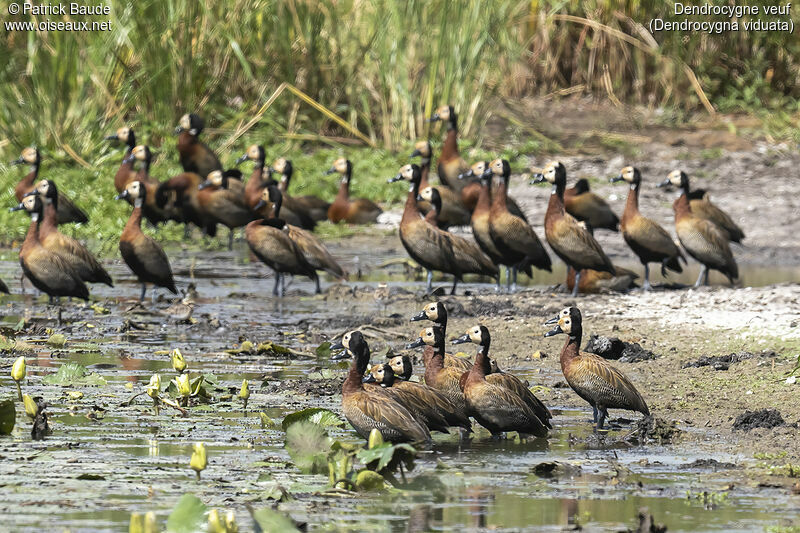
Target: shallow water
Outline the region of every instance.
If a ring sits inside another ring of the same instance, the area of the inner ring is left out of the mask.
[[[311,296],[312,284],[295,279],[282,303],[271,298],[272,280],[261,263],[250,262],[244,246],[231,251],[208,251],[195,255],[173,249],[171,257],[180,288],[193,277],[199,291],[196,326],[167,324],[159,314],[123,314],[139,291],[120,261],[109,265],[116,287],[92,287],[93,296],[112,311],[102,316],[81,305],[64,303],[62,330],[70,341],[64,351],[41,345],[28,359],[27,393],[48,400],[54,434],[43,442],[30,442],[28,420],[20,414],[14,435],[0,439],[0,483],[4,494],[0,510],[7,528],[17,530],[117,531],[126,529],[131,512],[155,511],[162,522],[181,494],[192,491],[212,507],[235,509],[239,523],[248,524],[245,502],[258,507],[271,505],[262,497],[277,481],[296,496],[280,508],[321,531],[454,531],[470,529],[558,531],[577,522],[588,530],[613,531],[635,526],[637,510],[644,505],[671,531],[752,531],[798,515],[797,503],[778,489],[758,489],[734,483],[736,470],[713,471],[684,466],[700,458],[740,464],[749,458],[716,454],[679,445],[635,447],[586,446],[591,433],[590,410],[551,406],[555,415],[553,432],[547,441],[493,441],[482,431],[470,442],[461,442],[457,436],[438,436],[434,451],[422,453],[411,476],[415,489],[345,497],[325,496],[327,478],[297,474],[283,446],[282,432],[261,429],[257,412],[262,410],[277,421],[287,413],[313,405],[338,410],[339,396],[296,395],[293,385],[314,370],[342,367],[316,356],[280,358],[222,353],[244,338],[271,341],[305,352],[325,338],[320,332],[339,331],[360,316],[396,314],[389,298],[348,300]],[[153,372],[162,372],[165,384],[173,374],[167,357],[153,352],[177,347],[184,351],[192,374],[213,374],[230,395],[246,377],[254,393],[247,413],[237,401],[218,397],[218,403],[191,408],[190,418],[176,418],[167,407],[155,416],[145,395],[126,408],[119,405],[142,389]],[[399,245],[377,243],[373,238],[331,243],[331,249],[353,273],[361,267],[362,279],[352,284],[420,290],[420,283],[404,281],[402,267],[369,270],[366,266],[406,256]],[[79,401],[68,401],[60,387],[42,385],[39,379],[67,361],[78,362],[109,380],[106,387],[73,387],[86,395]],[[35,302],[29,293],[2,299],[0,328],[11,329]],[[743,282],[755,285],[798,279],[798,269],[772,269],[743,266]],[[199,484],[188,466],[192,442],[206,441],[210,463]],[[553,460],[579,468],[573,477],[546,479],[532,473],[537,464]],[[18,293],[18,265],[10,259],[0,262],[0,275]],[[31,318],[54,328],[54,309],[45,307],[38,297]],[[712,507],[686,494],[704,492],[727,494]],[[535,284],[556,284],[564,273],[537,274]],[[149,329],[116,333],[125,320],[133,320]],[[350,430],[335,430],[334,438],[356,441],[358,437]],[[466,290],[493,293],[491,285],[467,283]],[[537,380],[534,369],[521,362],[520,377]],[[96,405],[106,410],[100,421],[86,416]],[[221,318],[221,328],[208,327],[206,314]],[[8,391],[12,385],[5,370],[0,376],[0,384]],[[278,383],[275,393],[259,388],[262,380],[268,385]],[[99,479],[77,480],[80,474],[93,474]],[[14,359],[6,354],[2,359],[4,366]],[[48,338],[45,332],[28,340]]]

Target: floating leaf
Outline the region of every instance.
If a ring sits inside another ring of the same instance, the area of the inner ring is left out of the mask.
[[[42,383],[48,385],[75,386],[79,385],[98,386],[102,386],[106,385],[106,379],[95,373],[88,373],[84,366],[74,363],[69,362],[63,364],[55,374],[51,374],[43,378]]]
[[[327,455],[331,448],[332,443],[325,430],[320,425],[305,421],[299,421],[289,426],[286,432],[285,446],[295,465],[302,473],[316,474],[327,473],[328,469],[327,462]]]
[[[376,470],[381,470],[387,466],[392,460],[396,453],[408,454],[408,461],[405,457],[401,457],[407,465],[412,458],[416,455],[416,449],[412,446],[406,443],[396,444],[385,443],[369,449],[358,450],[357,457],[363,464],[370,464],[377,460]]]
[[[335,412],[322,408],[308,408],[286,415],[281,424],[283,430],[286,431],[291,425],[301,421],[305,421],[327,427],[342,427],[345,423]]]
[[[294,533],[299,532],[292,519],[276,511],[267,508],[263,508],[252,513],[252,518],[261,530],[267,533],[278,532]]]
[[[315,350],[315,352],[318,357],[328,359],[331,355],[331,342],[325,341],[318,346]]]
[[[207,506],[198,498],[192,494],[184,494],[173,509],[167,521],[166,527],[168,532],[173,533],[192,533],[202,530],[206,523],[206,514],[208,510]]]
[[[0,400],[0,435],[6,435],[12,433],[15,423],[16,417],[16,413],[14,401],[10,399]]]
[[[260,492],[259,500],[273,500],[279,502],[289,501],[294,499],[288,490],[282,485],[276,482],[271,482],[264,491]]]
[[[362,470],[356,475],[355,484],[359,490],[366,491],[374,491],[383,490],[386,485],[383,476],[376,472],[371,470]]]
[[[47,345],[54,347],[63,347],[67,341],[66,337],[62,334],[54,334],[49,337],[47,341]]]

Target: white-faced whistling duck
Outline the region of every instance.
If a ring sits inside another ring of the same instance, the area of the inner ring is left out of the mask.
[[[490,163],[489,167],[484,172],[484,176],[493,176],[497,183],[492,200],[489,217],[490,236],[501,257],[500,264],[507,266],[507,286],[516,289],[517,274],[520,269],[532,278],[532,266],[543,270],[552,271],[552,264],[549,255],[531,226],[524,220],[512,214],[507,207],[507,191],[511,172],[509,163],[505,160],[497,159]]]
[[[666,275],[668,269],[679,273],[683,270],[679,260],[686,261],[685,257],[665,229],[654,221],[643,216],[639,210],[639,196],[641,185],[641,174],[637,168],[629,166],[622,169],[618,176],[611,179],[612,182],[623,181],[627,182],[630,187],[621,223],[621,227],[624,239],[629,246],[639,258],[644,267],[645,271],[643,290],[650,290],[651,286],[649,282],[649,262],[660,262],[662,275]]]
[[[438,189],[441,199],[441,207],[438,214],[438,226],[443,229],[453,226],[464,226],[468,224],[470,219],[470,212],[463,204],[460,194],[443,183]],[[429,141],[420,141],[415,144],[415,148],[410,157],[420,156],[420,168],[421,174],[420,189],[424,190],[431,185],[428,180],[432,151]],[[430,209],[430,204],[426,201],[419,201],[420,211],[427,215]]]
[[[203,176],[207,176],[215,170],[223,171],[222,166],[218,158],[210,148],[198,139],[204,128],[204,121],[199,115],[192,113],[182,116],[175,131],[178,136],[177,146],[180,162],[185,172],[191,172]]]
[[[495,265],[501,265],[503,257],[495,245],[491,238],[490,229],[490,213],[491,205],[490,192],[492,176],[483,174],[490,164],[486,161],[480,161],[473,164],[469,172],[473,175],[480,176],[480,188],[478,198],[474,208],[472,211],[470,224],[473,236],[481,249],[490,259]],[[500,290],[499,284],[496,290]]]
[[[165,288],[174,294],[178,292],[175,284],[171,267],[167,256],[161,246],[151,237],[142,233],[141,224],[143,213],[143,207],[146,201],[147,190],[143,183],[135,181],[128,184],[123,192],[117,195],[116,199],[133,199],[133,209],[120,237],[119,249],[123,259],[141,284],[142,288],[140,296],[140,302],[144,300],[148,283]]]
[[[437,328],[441,329],[443,336],[446,337],[446,333],[448,320],[448,314],[445,306],[440,302],[432,302],[424,306],[423,310],[410,318],[411,322],[426,320],[432,321]],[[444,366],[449,367],[455,367],[465,371],[469,370],[472,365],[471,361],[464,357],[459,357],[445,352],[444,359]]]
[[[309,264],[317,271],[325,271],[340,281],[346,280],[347,274],[330,253],[321,241],[312,233],[302,228],[287,223],[288,235],[296,244]],[[265,208],[271,208],[273,218],[280,218],[282,211],[282,193],[275,185],[271,185],[262,190],[262,203],[256,204],[258,212]],[[316,281],[316,294],[321,292],[319,276]]]
[[[43,207],[41,199],[38,195],[26,196],[18,206],[11,208],[12,211],[25,210],[31,215],[31,221],[25,239],[22,244],[19,256],[22,269],[24,274],[37,289],[47,294],[52,304],[54,298],[63,296],[80,298],[85,300],[89,300],[89,292],[87,287],[67,261],[56,254],[44,248],[39,239],[39,225]]]
[[[369,346],[360,331],[353,331],[345,334],[340,343],[333,345],[332,349],[345,348],[354,358],[342,387],[342,409],[344,415],[359,435],[368,440],[372,429],[378,429],[385,441],[394,443],[407,442],[428,444],[431,440],[430,433],[426,427],[416,419],[410,411],[378,386],[364,386],[362,380],[369,363],[370,353]]]
[[[260,216],[271,216],[271,206],[263,206],[256,210],[255,206],[260,205],[264,189],[269,186],[275,186],[279,184],[272,178],[273,168],[265,165],[265,151],[262,145],[251,145],[247,150],[235,163],[239,164],[249,159],[254,162],[252,173],[245,186],[244,192],[245,202],[248,207]],[[313,229],[316,222],[304,213],[297,213],[284,204],[281,211],[281,218],[289,224],[307,229]]]
[[[350,184],[352,176],[352,164],[348,159],[340,158],[334,162],[332,167],[326,171],[326,174],[338,173],[341,177],[340,187],[334,201],[329,207],[327,215],[329,220],[334,223],[345,222],[351,224],[363,224],[374,223],[382,212],[380,207],[369,199],[361,198],[351,199],[349,194]]]
[[[106,140],[117,141],[124,143],[126,147],[121,164],[116,173],[114,179],[114,185],[119,194],[125,189],[126,185],[137,178],[137,172],[133,169],[134,160],[129,157],[136,146],[136,137],[133,129],[127,126],[119,128],[113,135],[105,137]]]
[[[708,286],[709,278],[709,271],[713,269],[719,271],[728,278],[732,285],[738,277],[738,267],[730,248],[728,233],[711,221],[701,218],[693,213],[689,198],[689,190],[688,179],[685,174],[671,173],[668,179],[672,185],[681,188],[681,194],[673,203],[676,232],[683,247],[692,257],[703,265],[699,276],[694,286],[697,287],[704,283]]]
[[[478,245],[464,238],[454,234],[449,234],[449,238],[452,242],[453,251],[463,274],[472,273],[494,277],[499,284],[499,272],[497,267],[490,258],[485,255]],[[417,200],[423,199],[429,202],[432,208],[425,217],[426,222],[438,227],[438,216],[441,206],[441,198],[437,187],[428,187],[421,190]]]
[[[183,172],[163,182],[159,186],[156,196],[156,205],[163,209],[172,201],[179,212],[184,224],[194,224],[210,237],[216,236],[217,226],[215,219],[208,213],[203,210],[198,201],[199,187],[205,180],[200,175],[193,172]]]
[[[572,292],[573,297],[577,295],[580,284],[580,271],[587,269],[607,272],[614,275],[615,270],[613,265],[600,246],[589,231],[571,215],[566,213],[564,205],[564,191],[566,187],[566,170],[561,162],[551,162],[544,168],[542,172],[534,176],[533,183],[546,181],[552,184],[552,190],[545,217],[545,235],[550,246],[557,255],[569,266],[575,269],[577,282]]]
[[[460,155],[457,143],[458,127],[457,116],[452,106],[445,105],[439,108],[430,118],[430,122],[442,121],[446,123],[447,131],[445,139],[440,156],[438,161],[437,170],[440,181],[454,190],[460,193],[463,188],[468,183],[458,179],[459,174],[466,172],[469,168],[469,166]]]
[[[234,229],[242,227],[257,218],[251,210],[245,203],[244,186],[238,179],[232,179],[222,172],[217,170],[210,173],[204,182],[199,185],[198,201],[203,211],[209,214],[216,222],[229,228],[228,250],[232,249]]]
[[[425,221],[417,205],[417,197],[419,192],[420,170],[416,164],[410,164],[402,167],[396,176],[388,180],[389,183],[405,180],[411,183],[399,228],[399,235],[402,243],[411,258],[428,271],[427,278],[427,292],[432,293],[432,278],[434,270],[454,275],[454,283],[451,293],[455,293],[457,283],[462,277],[461,265],[456,258],[453,248],[453,242],[449,233],[434,226]]]
[[[489,161],[477,161],[471,165],[469,169],[458,176],[458,180],[470,180],[468,184],[462,189],[462,201],[472,214],[480,201],[480,196],[483,185],[482,175],[489,165]],[[527,218],[513,198],[507,195],[506,198],[506,206],[511,213],[527,222]],[[492,182],[490,178],[488,182],[487,199],[487,206],[491,205],[492,194],[494,194]]]
[[[413,374],[413,365],[409,356],[404,354],[395,356],[389,358],[388,363],[393,371],[395,378],[406,381],[410,380]]]
[[[275,186],[267,188],[273,208],[263,219],[251,221],[245,228],[245,237],[252,252],[265,264],[275,272],[275,284],[273,290],[273,295],[283,297],[285,293],[284,274],[289,274],[306,276],[317,282],[317,274],[314,267],[310,265],[297,244],[290,238],[289,233],[285,220],[278,218],[274,211],[276,205],[280,208],[279,196],[280,192]],[[258,211],[263,212],[260,205]]]
[[[463,335],[454,340],[453,344],[472,342],[479,346],[474,364],[463,381],[463,391],[470,412],[477,422],[489,430],[493,437],[499,437],[503,432],[516,431],[522,434],[530,434],[543,438],[547,436],[549,423],[545,414],[550,412],[541,404],[543,420],[537,414],[525,400],[514,390],[489,382],[486,378],[491,375],[491,366],[488,354],[490,338],[487,327],[478,325],[471,328]]]
[[[384,391],[393,396],[431,430],[449,433],[448,427],[460,427],[471,432],[471,424],[467,415],[458,411],[452,403],[444,394],[424,384],[406,381],[396,377],[390,365],[386,363],[375,364],[364,379],[364,383],[373,383],[382,387]]]
[[[15,196],[20,203],[24,196],[32,190],[37,182],[41,160],[40,153],[38,149],[34,147],[28,147],[23,150],[21,156],[17,159],[11,162],[12,165],[21,164],[26,164],[30,165],[30,172],[15,186]],[[57,224],[76,223],[84,223],[88,221],[88,216],[67,197],[63,194],[59,194],[59,198],[57,214]]]
[[[547,337],[563,333],[567,335],[567,340],[561,352],[560,361],[562,372],[567,382],[576,393],[593,407],[593,417],[597,429],[602,429],[608,414],[607,409],[612,408],[630,410],[649,416],[650,412],[642,396],[625,375],[603,358],[595,354],[579,351],[582,335],[582,314],[576,306],[564,309],[545,324],[555,324],[554,328],[543,335]]]
[[[689,184],[689,178],[687,174],[680,170],[675,170],[670,173],[666,179],[659,184],[659,188],[670,184],[680,188],[684,188],[682,184],[685,183],[685,189],[687,192],[692,213],[698,217],[712,222],[725,232],[729,240],[741,244],[742,240],[745,236],[742,230],[727,213],[711,202],[708,193],[702,189],[691,190]]]
[[[606,229],[614,232],[618,231],[619,219],[604,199],[590,191],[588,179],[580,178],[572,187],[565,189],[564,198],[565,210],[576,219],[585,223],[590,231],[600,229]]]
[[[455,405],[459,412],[468,413],[467,403],[459,383],[461,376],[464,372],[463,368],[452,366],[445,366],[444,360],[445,346],[445,335],[440,327],[429,327],[422,330],[416,340],[406,346],[406,350],[420,347],[424,347],[422,359],[425,367],[424,378],[425,384],[441,392]]]
[[[314,223],[327,220],[327,212],[330,207],[330,203],[314,195],[294,196],[290,195],[289,190],[293,176],[293,165],[291,161],[285,158],[281,157],[275,160],[272,165],[272,170],[280,175],[279,188],[283,195],[285,207],[294,206],[295,210],[306,216]]]
[[[43,203],[43,208],[39,226],[39,239],[43,247],[59,256],[67,262],[84,282],[95,283],[103,283],[113,288],[113,283],[111,277],[94,256],[85,246],[75,239],[60,232],[57,226],[58,191],[55,183],[49,180],[41,180],[34,189],[25,196],[38,195]]]
[[[149,174],[152,161],[152,153],[147,145],[138,145],[132,149],[129,156],[140,163],[140,167],[136,174],[135,181],[141,182],[146,189],[145,202],[143,206],[143,217],[153,225],[171,220],[183,222],[183,215],[176,206],[177,193],[173,191],[167,191],[161,188],[161,183]],[[159,194],[164,194],[167,196],[159,201]],[[129,203],[133,204],[133,200],[129,198]]]

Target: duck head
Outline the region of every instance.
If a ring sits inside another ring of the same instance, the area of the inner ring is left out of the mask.
[[[416,340],[406,345],[406,349],[412,349],[425,346],[431,346],[438,350],[443,352],[444,340],[444,334],[440,327],[429,327],[422,330]]]
[[[250,160],[263,165],[265,158],[265,151],[262,145],[253,144],[247,149],[245,153],[236,160],[237,165],[246,161]]]
[[[656,186],[660,188],[670,186],[672,186],[687,191],[689,187],[689,180],[688,176],[683,170],[675,170],[671,171],[665,179]]]
[[[328,169],[325,173],[327,175],[337,173],[342,176],[342,182],[349,182],[350,177],[352,173],[352,162],[345,158],[339,158],[333,163],[332,167]]]
[[[10,211],[15,211],[26,210],[31,216],[33,221],[37,221],[41,214],[43,207],[42,201],[38,194],[23,197],[23,200],[17,206],[10,208]]]
[[[39,195],[42,199],[44,204],[53,203],[57,206],[58,191],[56,185],[52,180],[43,179],[36,183],[33,189],[23,196],[30,196]]]
[[[26,164],[33,166],[38,166],[40,162],[40,154],[38,148],[34,147],[26,147],[22,152],[20,157],[10,162],[11,165]]]
[[[489,166],[489,161],[479,161],[472,164],[470,168],[465,172],[458,175],[458,179],[466,179],[474,177],[478,177],[482,181],[486,180],[488,183],[491,179],[491,174],[484,175]]]
[[[129,148],[133,148],[136,144],[136,140],[135,135],[133,129],[127,126],[122,127],[117,129],[115,133],[111,135],[106,136],[105,139],[106,140],[120,141],[126,144]]]
[[[281,181],[287,184],[290,180],[293,172],[293,166],[291,160],[281,157],[275,160],[270,168],[274,172],[276,172],[281,175]]]
[[[394,356],[389,359],[388,364],[391,368],[395,376],[396,377],[403,380],[409,380],[412,374],[413,369],[410,357],[406,355],[397,355],[399,356]]]
[[[253,208],[254,211],[259,211],[270,203],[272,204],[272,218],[278,218],[282,204],[282,192],[273,184],[263,188],[261,198],[259,201]]]
[[[488,330],[489,329],[482,325],[477,325],[468,329],[465,334],[455,339],[450,343],[455,344],[460,344],[472,342],[484,348],[488,348],[491,338]]]
[[[510,165],[508,161],[503,159],[496,159],[491,162],[481,175],[482,178],[495,176],[501,178],[505,181],[508,182],[511,173],[510,169]]]
[[[194,113],[190,113],[182,116],[175,130],[175,134],[179,134],[185,132],[192,136],[197,136],[204,130],[204,120],[198,115]]]
[[[415,148],[410,156],[412,158],[420,156],[423,160],[430,159],[432,154],[432,148],[430,142],[426,140],[422,140],[415,143]]]
[[[565,334],[572,338],[580,337],[582,332],[582,319],[580,310],[576,307],[572,306],[564,309],[555,317],[546,322],[546,325],[555,324],[554,328],[544,334],[545,338],[559,334]]]
[[[223,189],[227,189],[228,185],[228,179],[221,170],[215,170],[209,173],[205,181],[201,183],[198,187],[199,190],[214,186]]]
[[[619,175],[610,179],[612,183],[623,181],[627,182],[633,188],[639,185],[641,181],[641,175],[639,169],[635,167],[631,166],[627,166],[620,171]]]
[[[428,186],[421,190],[418,195],[417,198],[418,201],[428,201],[436,212],[437,214],[441,212],[441,205],[442,203],[440,193],[436,187]]]
[[[395,380],[395,375],[391,366],[387,363],[379,363],[371,367],[368,375],[363,378],[363,383],[377,383],[384,387],[391,387]]]
[[[143,203],[146,197],[146,189],[144,185],[141,181],[134,181],[129,183],[123,191],[114,198],[120,200],[124,199],[132,201],[135,207],[140,207]]]
[[[408,164],[401,167],[397,175],[387,180],[388,183],[392,183],[400,181],[406,181],[418,185],[421,179],[421,174],[420,167],[415,164]]]
[[[411,317],[411,321],[429,320],[439,325],[446,325],[448,316],[445,306],[440,302],[431,302],[425,306],[421,312]]]
[[[539,172],[535,172],[531,181],[534,185],[536,183],[547,182],[557,187],[564,187],[566,183],[566,170],[563,164],[557,160],[549,163]]]
[[[449,129],[454,129],[456,126],[457,117],[453,106],[449,105],[445,105],[438,108],[429,119],[429,122],[443,121],[447,123]]]

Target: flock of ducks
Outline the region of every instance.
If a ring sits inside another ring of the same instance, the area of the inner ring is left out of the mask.
[[[309,277],[320,292],[320,271],[342,281],[348,274],[312,232],[320,220],[358,224],[376,222],[382,208],[367,198],[351,198],[352,162],[340,157],[326,173],[340,175],[339,191],[331,203],[315,196],[291,196],[289,189],[294,170],[291,161],[280,157],[267,167],[263,145],[251,145],[236,163],[253,162],[253,170],[245,184],[239,169],[224,169],[215,153],[199,139],[205,124],[197,114],[186,114],[176,129],[178,155],[184,171],[162,182],[150,175],[152,155],[147,145],[138,145],[133,129],[125,126],[106,139],[124,143],[127,149],[113,180],[120,199],[132,204],[132,212],[119,240],[120,255],[143,287],[139,298],[144,299],[148,284],[178,293],[168,258],[157,241],[141,232],[142,218],[155,225],[171,220],[200,228],[206,235],[215,236],[219,225],[229,228],[229,249],[235,229],[242,227],[252,253],[275,272],[274,295],[284,296],[286,275]],[[457,116],[452,106],[443,106],[429,120],[446,122],[447,132],[437,167],[440,186],[429,185],[432,150],[429,141],[418,142],[411,157],[420,157],[419,164],[406,164],[390,182],[408,181],[409,191],[399,227],[399,237],[410,258],[427,270],[427,291],[432,292],[433,271],[453,275],[452,294],[466,273],[494,278],[500,291],[500,267],[506,267],[508,290],[515,290],[519,271],[531,276],[534,268],[550,271],[553,263],[544,245],[508,191],[511,169],[507,160],[481,161],[469,166],[459,154]],[[545,238],[551,250],[569,266],[567,284],[574,294],[596,290],[597,286],[620,275],[631,281],[637,275],[612,263],[592,234],[596,230],[622,231],[625,240],[644,266],[644,290],[650,290],[649,264],[660,263],[663,276],[669,270],[681,273],[685,255],[663,227],[640,213],[638,203],[642,177],[638,169],[626,166],[613,181],[627,181],[630,189],[621,222],[603,199],[591,192],[585,178],[567,189],[566,168],[554,161],[535,173],[532,183],[547,182],[553,187],[544,220]],[[31,214],[31,223],[19,253],[24,277],[52,300],[64,296],[89,299],[88,283],[113,284],[109,274],[83,244],[57,230],[59,224],[88,221],[88,217],[48,179],[39,179],[40,155],[36,148],[26,148],[14,163],[29,164],[32,170],[16,185],[17,208]],[[682,192],[674,203],[675,229],[682,248],[703,266],[695,286],[708,282],[709,270],[718,270],[733,283],[739,272],[728,242],[741,242],[745,235],[728,215],[712,203],[704,190],[690,190],[688,175],[676,169],[659,186],[672,185]],[[451,233],[447,228],[470,225],[474,241]],[[9,291],[0,281],[0,291]]]
[[[472,343],[478,346],[474,361],[447,353],[445,349],[447,312],[441,301],[429,304],[410,320],[430,320],[435,324],[421,331],[417,340],[407,345],[406,349],[423,347],[424,383],[410,381],[414,369],[408,355],[393,356],[388,362],[370,366],[370,347],[360,330],[348,331],[332,349],[343,351],[332,359],[354,358],[342,387],[342,411],[358,434],[367,439],[376,428],[386,441],[430,444],[432,430],[449,434],[449,428],[460,428],[463,436],[473,431],[470,417],[497,438],[510,431],[545,439],[553,427],[551,411],[530,391],[527,384],[512,374],[499,369],[489,354],[491,339],[489,329],[482,325],[473,326],[463,335],[452,340],[452,344]],[[575,393],[592,406],[595,430],[603,429],[610,408],[630,410],[649,416],[650,412],[644,399],[627,377],[602,357],[581,351],[582,317],[578,307],[567,307],[545,324],[555,326],[543,336],[564,334],[568,337],[560,356],[561,370],[567,382]]]

